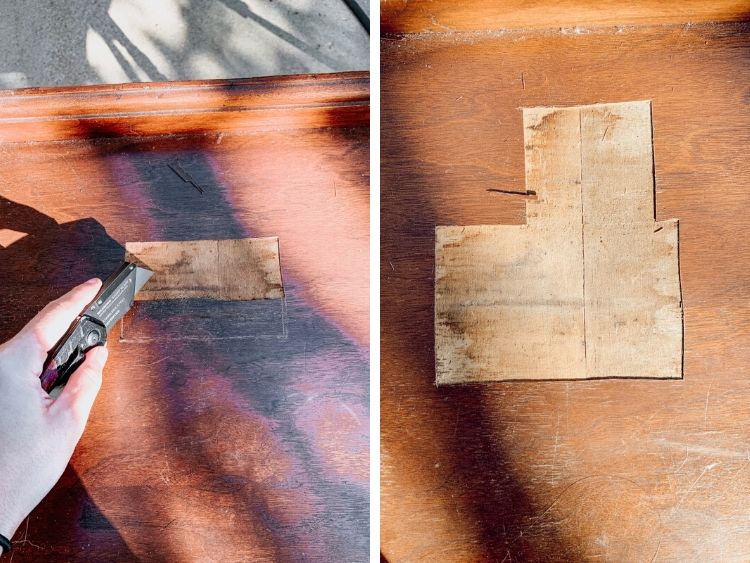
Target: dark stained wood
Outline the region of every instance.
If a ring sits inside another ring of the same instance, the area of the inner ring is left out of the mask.
[[[463,0],[459,2],[452,0],[381,0],[381,31],[388,34],[407,33],[500,30],[517,29],[582,28],[597,26],[623,26],[686,23],[741,21],[750,14],[750,5],[744,0],[714,0],[710,2],[703,0],[639,0],[624,2],[617,0],[557,0],[553,2],[546,0]]]
[[[82,440],[62,480],[22,526],[15,537],[14,561],[275,561],[279,560],[362,561],[368,558],[369,475],[368,280],[369,133],[366,73],[326,76],[203,83],[138,85],[15,92],[0,99],[0,228],[28,234],[0,249],[0,339],[9,337],[49,300],[92,275],[106,276],[123,259],[125,241],[222,239],[278,236],[286,300],[220,303],[204,300],[136,303],[120,336],[113,332],[103,386]],[[169,166],[176,161],[204,189],[203,194],[177,176]],[[262,127],[254,126],[257,114],[264,114]]]
[[[750,378],[750,307],[750,243],[746,210],[750,202],[750,74],[750,22],[606,29],[571,35],[557,30],[495,34],[414,35],[382,41],[381,398],[382,441],[381,524],[382,553],[388,561],[741,561],[750,558],[750,518],[746,500],[750,491]],[[526,382],[434,387],[433,314],[434,225],[523,224],[525,198],[508,192],[524,192],[524,151],[521,107],[571,105],[652,99],[656,189],[656,220],[679,218],[681,284],[684,302],[684,380]]]

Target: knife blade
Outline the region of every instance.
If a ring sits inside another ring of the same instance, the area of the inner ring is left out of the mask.
[[[154,272],[126,261],[105,281],[96,297],[74,321],[66,332],[49,353],[40,380],[43,389],[49,393],[54,387],[64,384],[85,359],[85,354],[88,350],[106,343],[108,333],[132,306],[135,295],[145,284]]]

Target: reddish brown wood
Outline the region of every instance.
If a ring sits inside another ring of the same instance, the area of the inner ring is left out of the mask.
[[[323,75],[306,75],[225,81],[219,80],[90,86],[86,87],[36,88],[0,92],[0,142],[63,140],[90,136],[93,130],[97,136],[112,137],[212,133],[217,131],[298,129],[337,126],[358,126],[369,114],[369,80],[366,71]]]
[[[557,0],[553,2],[546,0],[465,0],[458,2],[451,0],[381,0],[381,29],[386,34],[404,33],[474,31],[522,29],[571,28],[570,32],[580,32],[582,28],[597,26],[620,26],[737,21],[745,19],[750,12],[750,7],[745,0],[715,0],[709,3],[702,0],[638,0],[627,2],[615,0]]]
[[[9,93],[0,102],[0,226],[27,234],[0,250],[0,339],[8,338],[46,302],[91,275],[107,275],[123,257],[125,241],[217,239],[278,236],[286,299],[223,304],[209,301],[136,303],[122,337],[113,333],[103,386],[82,440],[63,479],[16,533],[14,561],[129,560],[178,561],[365,560],[368,547],[368,181],[369,175],[367,74],[202,83],[79,88]],[[177,161],[205,190],[202,194],[179,178],[168,165]],[[119,112],[116,100],[121,92],[128,105]],[[254,126],[258,114],[264,114],[262,127]]]
[[[750,113],[750,23],[604,29],[573,35],[557,30],[478,34],[415,35],[382,41],[382,231],[381,288],[382,552],[388,561],[709,561],[750,559],[750,522],[746,499],[750,493],[750,382],[748,378],[750,315],[750,242],[748,236]],[[676,218],[680,221],[680,263],[684,310],[684,380],[505,383],[436,388],[434,384],[433,319],[434,225],[518,224],[524,221],[524,197],[493,191],[524,192],[524,146],[520,107],[556,106],[652,99],[657,220]]]

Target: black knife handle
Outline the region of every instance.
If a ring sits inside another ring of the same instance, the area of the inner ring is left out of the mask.
[[[105,325],[96,319],[83,314],[74,322],[49,355],[40,378],[42,388],[47,392],[51,391],[54,387],[66,383],[71,374],[83,363],[87,351],[97,346],[106,344],[107,332]]]

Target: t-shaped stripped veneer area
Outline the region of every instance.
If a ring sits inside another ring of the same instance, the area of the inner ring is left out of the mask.
[[[679,269],[677,220],[655,221],[651,110],[650,101],[560,108],[523,109],[527,189],[538,196],[527,201],[527,224],[521,225],[440,226],[436,228],[435,313],[436,378],[438,384],[501,380],[568,379],[623,377],[681,378],[683,333]]]

